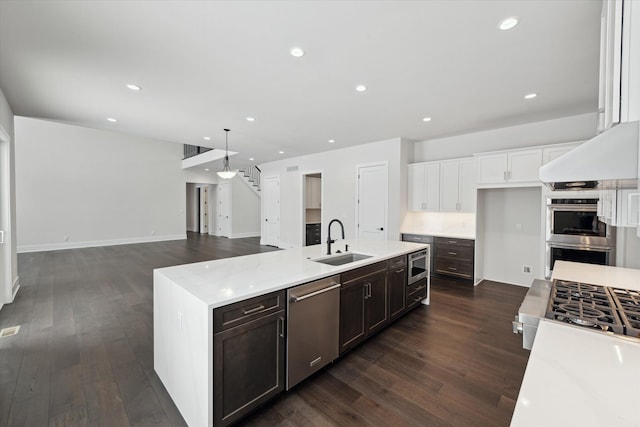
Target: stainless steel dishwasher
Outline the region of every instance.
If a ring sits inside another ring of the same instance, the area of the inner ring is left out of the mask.
[[[339,333],[340,275],[334,276],[291,288],[287,292],[288,309],[287,326],[287,374],[286,389],[288,390],[318,370],[337,358],[339,353]]]

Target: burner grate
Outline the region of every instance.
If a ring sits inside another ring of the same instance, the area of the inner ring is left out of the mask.
[[[581,326],[623,334],[624,326],[615,308],[615,304],[605,287],[601,286],[568,281],[554,280],[545,317]]]
[[[616,304],[622,321],[626,331],[626,335],[632,336],[640,338],[640,291],[618,288],[608,288]]]

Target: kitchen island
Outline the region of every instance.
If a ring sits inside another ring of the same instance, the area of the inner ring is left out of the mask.
[[[541,319],[537,331],[512,419],[511,426],[636,426],[640,425],[638,384],[640,384],[640,338],[618,335],[547,319]],[[640,270],[558,261],[551,278],[640,291]]]
[[[214,425],[214,322],[214,312],[220,313],[222,308],[267,295],[273,295],[274,304],[281,308],[283,303],[280,292],[288,288],[352,271],[383,264],[387,261],[428,247],[428,245],[395,241],[340,240],[332,246],[334,254],[339,249],[344,255],[347,244],[349,253],[365,254],[368,258],[336,266],[313,261],[326,258],[326,246],[320,245],[164,268],[154,270],[154,368],[189,426]],[[276,325],[281,318],[284,325],[284,309],[275,316]],[[428,277],[424,297],[423,304],[428,304]],[[368,296],[371,296],[371,283],[368,283]],[[282,353],[281,345],[275,351]]]

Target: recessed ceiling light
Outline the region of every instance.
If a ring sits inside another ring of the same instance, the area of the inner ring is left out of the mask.
[[[331,139],[329,139],[328,142],[331,143],[335,143],[335,140]]]
[[[255,118],[253,117],[246,117],[246,120],[250,122],[254,122],[255,120]]]
[[[209,168],[206,168],[203,170],[208,171],[209,171]]]
[[[538,96],[537,95],[536,93],[529,93],[524,96],[525,99],[532,99]]]
[[[204,136],[203,139],[209,141],[207,140],[211,140],[211,137],[208,136]]]
[[[117,119],[110,117],[106,119],[108,121],[113,123],[117,122]]]
[[[290,54],[295,57],[302,57],[305,53],[303,49],[299,47],[294,47],[290,49]]]
[[[357,85],[355,88],[355,90],[359,92],[363,92],[367,90],[367,87],[364,85]]]
[[[140,91],[142,89],[141,86],[134,84],[127,84],[126,87],[133,91]]]
[[[421,120],[424,122],[429,122],[433,119],[430,117],[425,117]]]
[[[279,154],[284,154],[284,151],[279,151]]]
[[[511,29],[517,25],[519,21],[518,17],[513,16],[504,19],[499,23],[498,28],[501,30],[507,30]]]
[[[250,161],[254,161],[254,158],[250,157],[252,158],[249,158]]]

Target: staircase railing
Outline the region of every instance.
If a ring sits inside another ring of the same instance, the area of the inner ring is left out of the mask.
[[[186,159],[208,151],[212,150],[211,148],[185,144],[183,144],[183,159]]]
[[[260,191],[260,181],[261,169],[255,165],[247,169],[241,169],[240,171],[249,182],[254,186],[257,191]]]

